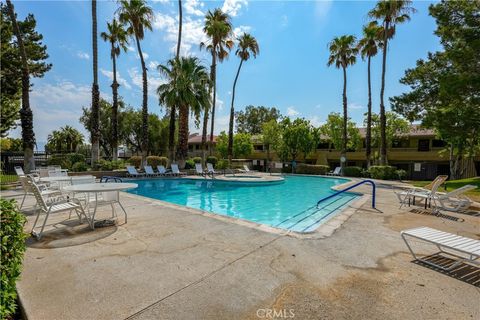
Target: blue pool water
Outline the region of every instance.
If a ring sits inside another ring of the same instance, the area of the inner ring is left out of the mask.
[[[317,209],[316,204],[318,200],[333,193],[331,186],[345,183],[347,179],[334,178],[287,176],[284,182],[270,183],[242,183],[206,180],[174,179],[155,179],[135,180],[139,187],[128,192],[214,213],[252,221],[274,227],[301,232],[309,232],[315,230],[320,224],[343,208],[359,195],[351,193],[343,194],[321,203]]]

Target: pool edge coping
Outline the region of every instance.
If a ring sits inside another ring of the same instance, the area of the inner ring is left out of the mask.
[[[229,216],[180,205],[165,201],[127,192],[122,192],[123,194],[133,198],[138,197],[154,205],[160,205],[184,211],[193,214],[197,214],[208,217],[214,218],[221,221],[232,223],[243,226],[274,234],[293,237],[303,239],[320,239],[329,237],[363,205],[369,198],[368,194],[358,193],[358,199],[348,203],[346,207],[342,209],[337,213],[328,218],[313,231],[303,233],[274,227],[244,219]],[[349,180],[344,183],[331,187],[334,191],[346,187],[361,180],[359,179],[341,177],[344,179]],[[317,175],[300,175],[311,177],[324,177]]]

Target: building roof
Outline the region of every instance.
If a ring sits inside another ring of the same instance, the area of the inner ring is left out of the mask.
[[[190,134],[188,139],[188,143],[195,144],[200,144],[202,141],[202,135],[201,135],[198,133],[192,133],[194,134]],[[217,136],[215,135],[213,135],[213,143],[216,143]],[[208,134],[206,139],[208,143],[210,140],[210,135],[209,136]]]
[[[423,128],[418,124],[414,124],[410,125],[410,132],[406,134],[400,134],[400,136],[409,137],[419,137],[434,136],[436,135],[433,129],[429,129]],[[360,133],[360,137],[365,138],[366,136],[366,128],[364,127],[360,127],[362,128],[358,128]]]

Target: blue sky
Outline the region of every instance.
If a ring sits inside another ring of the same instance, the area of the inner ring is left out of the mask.
[[[309,118],[315,126],[321,125],[331,111],[341,112],[342,71],[326,65],[328,54],[327,44],[333,37],[351,33],[360,38],[362,25],[368,22],[367,12],[376,4],[372,1],[259,1],[233,0],[201,2],[184,0],[184,32],[182,38],[182,55],[197,55],[207,67],[211,59],[198,49],[199,42],[204,40],[202,29],[204,14],[209,9],[220,7],[231,15],[236,34],[247,31],[257,38],[260,48],[260,55],[244,64],[237,86],[235,108],[241,109],[250,104],[279,108],[284,115]],[[41,79],[34,79],[31,97],[37,141],[42,143],[51,131],[67,124],[76,127],[89,137],[79,120],[82,106],[90,105],[92,76],[91,21],[91,6],[89,1],[15,1],[16,10],[20,18],[32,12],[36,18],[39,32],[43,34],[53,68]],[[385,97],[397,95],[408,89],[398,82],[406,69],[414,66],[417,59],[426,57],[428,51],[439,50],[439,39],[433,35],[435,20],[427,14],[430,2],[422,1],[413,3],[417,11],[409,23],[399,26],[388,53]],[[154,30],[147,33],[141,44],[149,67],[149,111],[164,115],[163,111],[154,92],[162,80],[155,67],[173,57],[178,27],[178,14],[177,1],[159,1],[149,2],[155,12]],[[133,40],[127,53],[120,56],[118,63],[121,85],[119,92],[126,102],[139,109],[141,103],[141,67]],[[218,66],[216,133],[227,129],[232,86],[239,60],[232,52],[230,58]],[[349,114],[358,124],[362,123],[367,101],[366,64],[359,58],[356,65],[347,70]],[[108,44],[99,39],[99,81],[102,98],[111,99],[111,63]],[[107,21],[112,20],[117,4],[113,1],[99,1],[97,8],[99,33],[105,30]],[[381,55],[372,60],[373,110],[378,113],[381,64]],[[191,125],[191,133],[200,131]],[[12,134],[18,136],[18,129]]]

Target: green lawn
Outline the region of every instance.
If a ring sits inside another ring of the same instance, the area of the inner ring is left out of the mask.
[[[18,176],[16,175],[8,175],[0,174],[0,185],[2,185],[12,183],[18,181]]]
[[[475,189],[466,193],[466,195],[470,197],[472,200],[479,201],[480,203],[480,177],[474,177],[476,178],[472,178],[457,180],[447,181],[446,184],[447,191],[451,191],[461,187],[468,184],[477,186],[477,189]],[[430,181],[409,181],[409,183],[415,186],[419,187],[423,187],[428,184],[432,182]],[[440,190],[444,191],[444,189],[443,185],[440,189]]]

